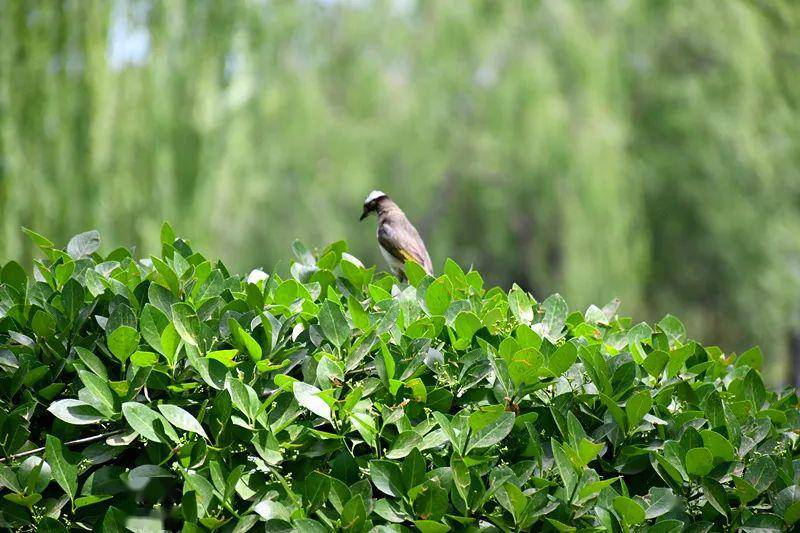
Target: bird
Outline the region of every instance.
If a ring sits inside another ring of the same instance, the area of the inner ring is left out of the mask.
[[[377,214],[378,220],[377,237],[380,251],[393,273],[403,282],[407,279],[405,272],[405,262],[410,260],[420,264],[427,274],[433,275],[433,268],[431,260],[425,245],[418,232],[395,202],[385,193],[379,190],[373,190],[365,199],[362,214],[359,220],[363,220],[373,213]]]

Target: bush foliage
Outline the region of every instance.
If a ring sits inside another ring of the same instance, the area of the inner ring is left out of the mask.
[[[253,272],[245,280],[199,254],[164,225],[161,256],[138,260],[124,247],[101,256],[97,232],[77,235],[63,251],[35,232],[25,230],[45,255],[31,277],[13,260],[0,270],[0,486],[0,521],[3,527],[26,530],[191,531],[494,531],[781,531],[800,519],[800,455],[796,446],[799,424],[797,391],[770,392],[762,384],[758,347],[736,356],[688,339],[680,320],[670,315],[653,326],[618,316],[618,302],[573,313],[558,294],[539,302],[517,287],[485,289],[480,274],[447,261],[443,275],[432,279],[411,263],[408,284],[361,264],[340,241],[314,254],[297,242],[289,274]]]

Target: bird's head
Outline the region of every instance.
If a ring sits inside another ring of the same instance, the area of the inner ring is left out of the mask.
[[[362,220],[369,216],[372,213],[377,212],[379,204],[383,199],[387,199],[388,197],[384,192],[377,190],[373,190],[367,197],[364,202],[363,211],[360,220]]]

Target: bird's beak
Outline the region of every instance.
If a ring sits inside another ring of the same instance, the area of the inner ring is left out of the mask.
[[[369,211],[365,208],[362,214],[359,219],[361,221],[362,221],[369,216]]]

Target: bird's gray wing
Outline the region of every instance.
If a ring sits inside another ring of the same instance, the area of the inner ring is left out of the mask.
[[[385,220],[378,228],[378,241],[383,248],[394,257],[403,262],[412,260],[420,264],[428,274],[432,274],[432,263],[426,248],[416,229],[403,216],[402,220],[398,218]]]

